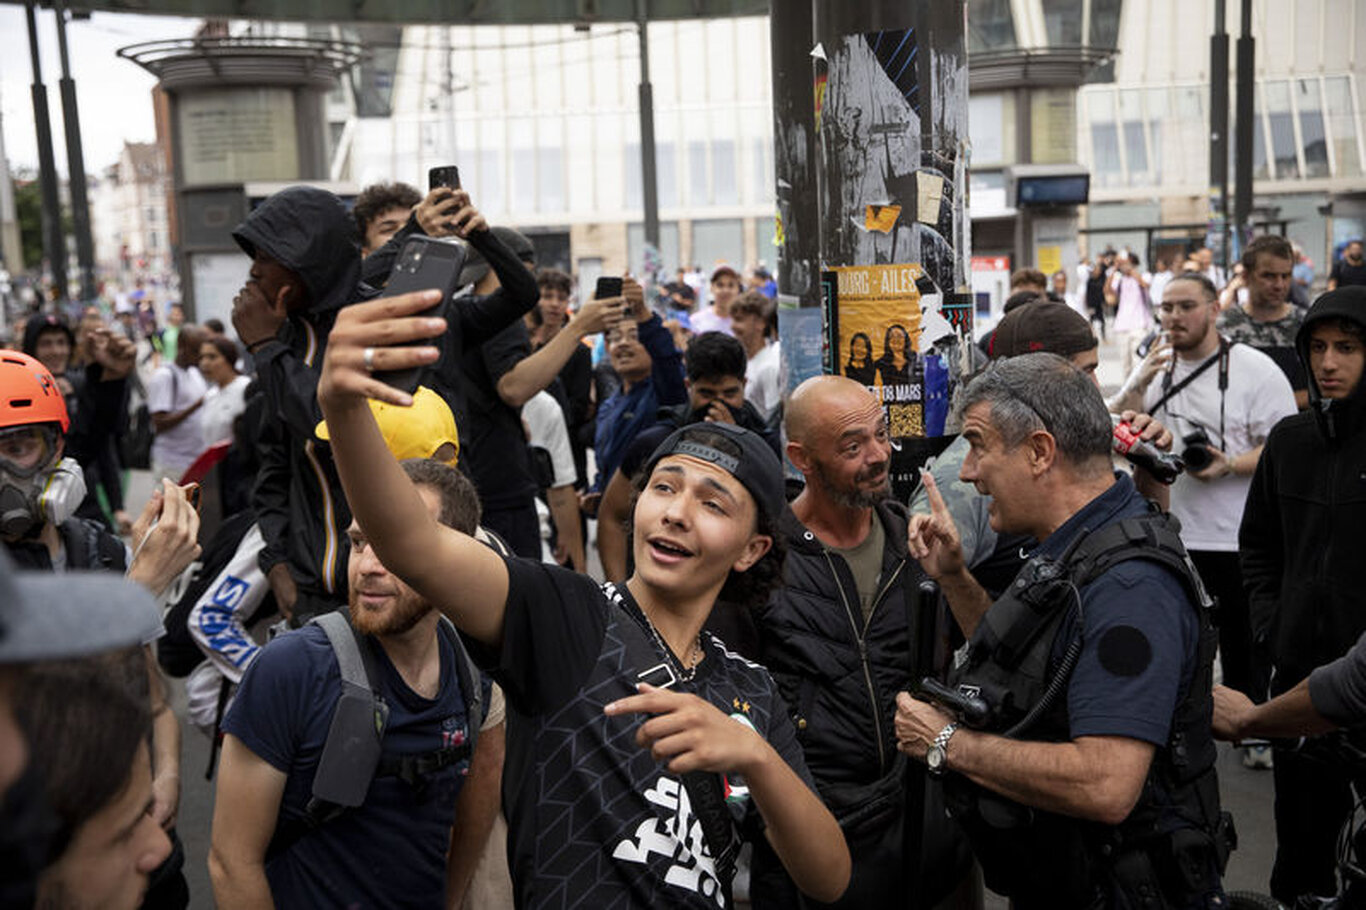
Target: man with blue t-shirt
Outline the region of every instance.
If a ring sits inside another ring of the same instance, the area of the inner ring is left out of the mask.
[[[901,693],[896,721],[899,748],[945,778],[946,803],[971,840],[989,886],[1022,909],[1148,906],[1183,908],[1221,906],[1221,857],[1227,857],[1209,724],[1212,661],[1215,643],[1208,599],[1169,517],[1152,512],[1127,476],[1112,471],[1110,418],[1095,382],[1061,357],[1040,352],[995,362],[965,390],[961,404],[963,435],[971,445],[959,476],[991,496],[991,526],[999,533],[1027,534],[1040,544],[1001,597],[993,603],[966,569],[956,529],[931,477],[925,479],[933,512],[911,517],[907,549],[940,584],[969,643],[955,657],[949,680],[960,699],[940,697],[960,718]]]
[[[463,896],[497,811],[495,794],[501,766],[502,732],[496,704],[484,717],[468,717],[471,699],[462,691],[459,668],[466,659],[454,635],[439,629],[440,613],[379,563],[363,530],[353,521],[350,527],[349,588],[351,622],[374,661],[375,692],[389,710],[378,768],[361,805],[328,818],[310,807],[315,778],[343,688],[338,658],[323,627],[311,624],[272,641],[249,668],[223,724],[224,736],[209,861],[216,899],[221,906],[441,907],[446,895]],[[471,534],[478,526],[478,500],[471,483],[453,468],[429,459],[402,463],[432,520]],[[467,747],[476,723],[482,726],[473,759]],[[483,681],[480,704],[489,705],[490,687]]]

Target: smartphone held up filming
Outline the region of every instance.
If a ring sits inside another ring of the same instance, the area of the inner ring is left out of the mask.
[[[441,188],[448,188],[453,190],[461,188],[460,176],[458,167],[452,165],[437,167],[429,169],[429,191]]]
[[[458,279],[465,260],[466,248],[461,242],[414,236],[409,239],[399,253],[382,297],[390,298],[416,291],[437,289],[442,292],[442,302],[417,316],[439,316],[442,304],[459,288]],[[420,367],[398,370],[374,372],[376,378],[411,395],[418,386]],[[408,346],[431,345],[431,340],[408,342]]]

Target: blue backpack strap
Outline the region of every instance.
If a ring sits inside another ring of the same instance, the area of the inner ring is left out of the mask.
[[[439,619],[438,628],[451,644],[455,654],[456,669],[466,710],[468,733],[467,739],[472,754],[481,727],[486,717],[489,706],[484,703],[482,674],[465,647],[456,628],[449,618],[443,615]]]

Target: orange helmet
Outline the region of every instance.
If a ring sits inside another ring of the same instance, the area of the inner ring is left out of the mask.
[[[57,423],[64,435],[68,430],[70,422],[64,398],[49,370],[36,359],[18,351],[0,350],[0,428],[32,424]]]

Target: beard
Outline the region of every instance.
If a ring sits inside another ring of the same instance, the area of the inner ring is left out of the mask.
[[[816,474],[832,499],[838,504],[847,508],[860,509],[872,508],[890,496],[890,476],[886,463],[877,469],[866,468],[856,473],[853,487],[841,486],[840,481],[827,472],[823,462],[815,461]],[[884,480],[875,488],[870,489],[864,488],[862,484],[876,477],[880,473]]]
[[[353,626],[359,633],[375,636],[400,635],[410,630],[431,611],[432,607],[411,591],[402,592],[392,598],[389,605],[381,610],[370,609],[360,604],[358,593],[353,590],[349,594],[350,619]]]

